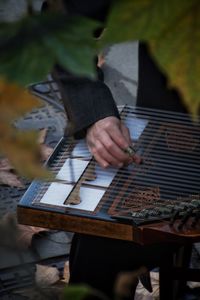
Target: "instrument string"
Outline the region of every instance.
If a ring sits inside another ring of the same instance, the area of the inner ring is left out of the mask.
[[[179,178],[177,173],[172,176],[169,174],[165,174],[162,172],[153,172],[153,170],[150,174],[151,178],[148,178],[148,182],[155,182],[162,184],[163,182],[166,186],[166,180],[170,186],[176,185],[174,186],[178,187],[176,186],[184,187],[188,186],[189,188],[192,187],[199,187],[199,180],[194,178],[194,179],[192,183],[188,182],[188,181],[187,177],[183,178],[184,177]],[[85,176],[85,181],[89,183],[86,184],[93,186],[94,185],[98,185],[102,186],[102,184],[98,184],[98,179],[101,175],[102,174],[98,173],[97,178],[97,183],[95,183],[95,179],[93,184],[91,180],[86,180],[89,175]],[[142,172],[141,174],[138,172],[136,177],[134,177],[131,179],[137,181],[144,180],[145,180],[145,176]],[[62,179],[59,180],[54,182],[59,182],[64,184],[67,183],[72,184],[76,184],[78,180],[76,181],[69,181]],[[120,184],[126,182],[128,176],[131,174],[127,173],[127,176],[123,175],[120,176]],[[102,176],[100,179],[105,180],[103,179],[107,180],[107,177]],[[107,183],[104,183],[103,186],[107,187]],[[194,176],[194,173],[190,173]],[[176,183],[174,183],[174,180],[176,180]],[[158,181],[158,177],[159,175],[159,179]],[[119,176],[120,175],[117,175],[115,176]]]
[[[160,155],[165,155],[165,153],[169,154],[176,154],[178,153],[182,155],[180,156],[191,159],[199,159],[198,153],[189,148],[191,145],[191,141],[183,140],[182,139],[181,144],[179,141],[178,146],[184,146],[186,150],[177,148],[178,149],[172,148],[170,148],[166,149],[166,144],[163,144],[165,143],[159,141],[159,144],[155,147],[151,149],[151,151],[159,154]],[[144,139],[144,140],[141,146],[143,147],[147,146],[152,147],[150,144],[152,140],[152,136],[151,135],[149,139],[148,136],[148,134],[145,134]],[[81,154],[80,156],[73,156],[73,154],[70,156],[73,158],[81,158]],[[169,143],[169,147],[172,146],[176,146],[177,145],[172,143],[171,145]],[[82,156],[82,159],[89,159],[89,157],[86,157]],[[64,150],[61,154],[62,156],[62,154],[66,156],[66,154]],[[190,153],[188,153],[189,151],[192,152],[192,158]],[[86,149],[80,149],[80,152],[84,150]],[[197,141],[198,144],[199,140],[199,138]],[[179,158],[180,157],[177,157],[177,161]],[[180,153],[180,150],[183,151]],[[136,143],[135,148],[137,145]],[[177,142],[176,139],[175,142]]]
[[[157,156],[152,155],[150,159],[145,159],[144,157],[144,163],[139,165],[133,163],[129,165],[134,167],[134,170],[145,170],[145,166],[148,170],[149,166],[153,166],[154,168],[160,170],[161,168],[163,169],[163,173],[168,174],[165,172],[169,172],[170,176],[172,175],[173,176],[172,170],[175,170],[177,174],[183,175],[183,172],[189,175],[191,174],[199,173],[199,168],[198,163],[194,164],[188,164],[184,165],[180,163],[182,162],[177,161],[173,162],[172,166],[167,159],[157,159]],[[60,171],[61,167],[65,168],[64,165],[65,161],[59,164],[54,166],[50,171],[55,172]],[[99,174],[103,174],[107,171],[109,175],[109,169],[101,169],[100,167],[97,169]],[[77,166],[73,166],[74,170],[78,172],[82,170],[82,167],[75,165]],[[122,169],[122,174],[126,175],[129,171],[125,170],[127,169]],[[156,165],[154,162],[156,159]],[[91,163],[96,166],[96,161],[95,164]]]
[[[195,176],[199,174],[199,167],[197,163],[193,165],[189,165],[188,163],[188,167],[180,163],[176,162],[175,161],[174,165],[169,165],[169,164],[168,160],[164,160],[160,159],[158,162],[156,159],[156,163],[155,165],[153,159],[157,158],[152,156],[151,158],[154,158],[151,160],[147,160],[145,165],[145,163],[138,165],[135,164],[130,166],[134,169],[131,170],[127,168],[120,169],[120,174],[122,178],[126,179],[126,176],[130,174],[130,172],[140,172],[144,173],[146,171],[151,167],[151,170],[152,174],[157,173],[162,176],[162,174],[167,177],[168,176],[172,177],[180,175],[181,179],[188,179],[188,175],[195,175],[194,178],[194,182],[197,181],[199,182],[197,177]],[[100,167],[96,167],[96,175],[103,176],[107,177],[110,171],[111,172],[116,173],[119,169],[101,169]],[[60,170],[63,166],[63,165],[62,161],[59,165],[59,163],[53,167],[52,171],[55,173]],[[73,166],[74,170],[78,172],[79,171],[83,171],[81,170],[83,169],[78,166]],[[90,166],[97,166],[95,161],[91,161],[93,162],[90,162]],[[87,174],[90,175],[94,172],[87,169]]]
[[[192,186],[193,187],[198,189],[199,185],[199,181],[198,180],[194,180],[192,184],[188,183],[188,185],[186,180],[179,179],[176,175],[172,178],[168,178],[168,184],[166,184],[166,174],[155,172],[155,174],[154,175],[152,171],[151,173],[151,178],[152,179],[148,178],[148,183],[158,184],[159,183],[162,187],[162,182],[163,184],[163,188],[169,188],[172,190],[177,190],[179,186],[181,191],[182,190],[183,192],[183,187],[189,186],[188,187],[189,190]],[[120,171],[116,176],[119,184],[123,184],[127,181],[127,177],[131,175],[130,172],[126,172],[126,176],[122,175],[121,170]],[[143,183],[144,184],[143,182],[145,178],[143,173],[137,172],[137,175],[135,179],[134,177],[134,173],[132,178],[130,179],[134,182],[135,181],[139,184]],[[92,188],[96,184],[90,184],[93,182],[88,182],[87,179],[88,174],[84,176],[85,178],[85,183]],[[57,181],[64,184],[76,184],[76,182],[68,182],[64,180],[62,181]],[[120,191],[120,187],[115,189],[117,193],[119,188]],[[159,175],[159,179],[158,181],[157,175]],[[163,176],[163,180],[161,180],[161,176]],[[97,175],[101,176],[101,173]],[[174,179],[176,179],[176,184],[174,180]],[[175,189],[172,187],[175,186]],[[49,184],[47,181],[47,185]],[[98,186],[98,182],[96,185]],[[105,174],[104,172],[103,175]]]
[[[148,184],[144,184],[141,180],[140,184],[138,181],[136,185],[132,185],[132,190],[130,191],[126,190],[126,197],[133,197],[135,193],[135,188],[137,192],[139,187],[141,192],[153,188],[156,186],[149,186]],[[166,186],[162,187],[160,187],[162,191],[162,198],[164,199],[168,198],[167,199],[173,198],[175,193],[177,193],[177,189],[175,189],[171,188],[170,191],[168,190]],[[112,192],[112,197],[110,197],[111,199],[108,198],[106,202],[109,206],[111,202],[112,204],[113,199],[112,198],[118,196],[119,192],[123,191],[122,190],[122,187],[118,188],[115,188],[115,190],[111,189],[112,190],[108,192]],[[45,189],[49,187],[47,184],[46,188],[44,186],[40,191],[40,195],[43,195],[46,191],[47,190]],[[189,195],[189,190],[185,190],[179,189],[178,192],[180,191],[181,194],[186,193]],[[192,191],[194,192],[192,193],[197,193],[196,197],[200,196],[199,195],[199,190],[197,189]],[[98,188],[90,186],[91,189],[98,189]],[[88,185],[84,185],[83,183],[82,187],[88,187]],[[174,198],[173,201],[176,201]],[[101,189],[104,187],[100,187]],[[106,193],[106,188],[105,191]],[[177,201],[178,202],[179,202],[179,200]]]
[[[145,153],[145,152],[149,151],[148,149],[142,154],[141,155],[142,159],[144,155],[144,159],[149,156],[154,156],[159,159],[160,157],[164,159],[168,160],[173,158],[173,164],[174,162],[178,164],[179,162],[184,166],[188,164],[190,166],[194,167],[199,159],[199,157],[197,151],[196,152],[192,151],[191,155],[183,153],[178,153],[178,149],[177,151],[170,150],[166,150],[166,147],[162,147],[158,146],[156,147],[158,148],[150,149],[151,151],[149,155]],[[60,155],[62,156],[55,159],[54,164],[50,164],[55,166],[58,162],[60,167],[60,163],[63,163],[69,158],[66,152]],[[71,159],[82,159],[87,161],[90,158],[86,157],[76,156],[71,156]],[[142,151],[145,146],[149,146],[148,142],[141,144],[141,149]],[[183,162],[183,157],[184,159],[184,165]]]
[[[191,156],[180,153],[179,152],[180,156],[177,156],[178,152],[173,151],[173,153],[168,151],[162,150],[162,148],[158,147],[158,148],[152,151],[151,151],[150,155],[147,156],[146,153],[141,153],[141,155],[138,151],[138,154],[143,160],[144,163],[146,161],[143,159],[148,159],[148,156],[152,155],[156,158],[166,160],[167,160],[169,164],[169,159],[173,159],[173,164],[174,162],[178,164],[179,162],[183,165],[182,157],[183,159],[184,157],[184,165],[188,165],[190,166],[191,164],[195,166],[198,161],[199,163],[200,158],[198,157],[197,153],[193,152]],[[58,162],[60,167],[62,163],[63,165],[67,159],[69,159],[70,158],[66,155],[62,158],[64,159],[57,158],[51,166],[56,165]],[[89,161],[90,159],[87,157],[75,156],[71,156],[70,160],[71,159],[73,159]],[[142,147],[144,146],[143,144]]]
[[[131,119],[129,123],[129,118],[142,119],[148,121],[147,129],[142,126],[136,126],[142,133],[142,141],[135,141],[134,146],[140,150],[144,151],[144,162],[142,166],[134,165],[135,170],[123,169],[118,170],[113,176],[112,183],[115,187],[104,187],[106,198],[105,204],[108,209],[113,201],[113,197],[119,197],[119,193],[128,199],[130,197],[139,201],[134,193],[133,188],[146,189],[153,189],[155,185],[159,185],[163,199],[154,199],[154,205],[161,206],[165,206],[172,201],[174,205],[179,204],[180,200],[175,199],[167,200],[174,197],[174,193],[180,192],[181,196],[185,193],[190,193],[191,189],[199,191],[199,181],[195,174],[199,173],[199,167],[196,160],[199,159],[198,153],[193,150],[199,142],[199,126],[195,122],[194,127],[190,120],[186,119],[184,115],[171,114],[161,112],[156,114],[147,109],[142,110],[138,109],[130,112],[130,108],[125,108],[122,114],[122,119],[131,125]],[[59,153],[60,155],[50,167],[55,173],[61,169],[70,153],[70,159],[76,159],[89,160],[89,157],[73,156],[73,151],[70,152],[68,142]],[[84,171],[77,165],[71,164],[71,168],[76,172],[80,171],[81,175],[86,177],[92,174],[88,167]],[[88,152],[87,146],[79,146],[79,153]],[[96,176],[104,177],[105,171],[98,169]],[[157,136],[160,126],[165,126],[164,138],[162,132]],[[147,200],[143,199],[142,204],[153,205]],[[150,153],[151,157],[145,157],[146,153],[145,147]],[[187,179],[191,175],[194,182],[187,182]],[[93,160],[89,162],[89,167],[97,163]],[[159,143],[152,146],[154,137]],[[93,185],[88,183],[86,185],[92,188],[99,188]],[[191,132],[192,127],[192,141],[188,136]],[[70,148],[74,150],[76,143]],[[181,120],[181,126],[176,122]],[[171,148],[166,150],[166,146],[172,147]],[[108,196],[108,191],[111,192],[111,196]],[[175,157],[172,160],[172,152]],[[184,164],[181,162],[184,157]],[[178,154],[182,158],[176,157]],[[178,127],[173,128],[174,124]],[[144,177],[148,175],[148,179]],[[151,134],[153,130],[154,135]],[[166,144],[168,140],[169,145]],[[189,199],[188,202],[193,200]],[[192,157],[190,153],[192,151]],[[147,166],[144,164],[147,162]],[[84,183],[81,185],[84,187]],[[155,159],[156,165],[154,163]]]
[[[146,115],[146,119],[148,119],[152,117],[154,120],[159,119],[162,121],[165,120],[170,120],[176,123],[181,122],[181,124],[195,124],[197,127],[199,124],[199,118],[195,118],[197,119],[193,122],[193,118],[192,115],[185,114],[183,113],[175,112],[169,111],[171,112],[159,110],[156,109],[156,112],[154,109],[146,108],[141,108],[137,107],[137,108],[130,106],[126,106],[128,107],[124,107],[124,109],[120,115],[123,117],[145,117]]]

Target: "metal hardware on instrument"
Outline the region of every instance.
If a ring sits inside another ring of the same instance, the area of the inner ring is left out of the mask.
[[[124,107],[121,113],[121,118],[129,128],[134,148],[127,151],[135,154],[135,149],[142,158],[143,164],[134,164],[118,169],[110,168],[106,170],[97,165],[88,150],[85,141],[76,141],[64,138],[60,141],[48,162],[48,167],[56,176],[55,182],[45,182],[34,181],[21,200],[18,206],[18,218],[21,223],[37,226],[109,237],[126,240],[132,240],[138,243],[143,244],[166,241],[200,241],[200,125],[197,121],[193,123],[188,115],[177,113],[142,108]]]
[[[130,156],[134,156],[136,153],[136,151],[133,146],[131,146],[127,147],[125,150],[124,148],[124,152],[128,154]]]

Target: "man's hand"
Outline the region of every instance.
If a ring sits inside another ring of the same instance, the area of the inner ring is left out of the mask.
[[[109,166],[122,167],[123,165],[131,163],[133,161],[137,161],[137,156],[131,157],[123,151],[127,148],[127,147],[131,145],[131,140],[128,128],[116,117],[110,116],[98,121],[90,127],[87,131],[86,139],[89,149],[95,158],[98,163],[104,168]]]

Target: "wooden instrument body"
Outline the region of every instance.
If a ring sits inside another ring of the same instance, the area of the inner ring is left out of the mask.
[[[20,206],[18,209],[18,215],[19,223],[53,229],[64,231],[67,231],[92,235],[130,241],[143,245],[147,244],[172,242],[173,243],[191,243],[200,241],[200,227],[197,229],[193,229],[188,226],[184,227],[181,231],[177,229],[179,222],[177,221],[175,226],[170,226],[168,222],[163,221],[156,223],[137,226],[130,224],[122,223],[115,221],[100,220],[96,219],[90,220],[92,219],[82,216],[75,216],[53,210],[53,211],[42,209],[34,209]]]
[[[41,190],[45,192],[42,182],[34,181],[18,205],[18,219],[20,223],[48,228],[75,232],[131,241],[141,244],[168,242],[183,243],[200,241],[200,226],[198,218],[200,195],[199,191],[200,175],[200,131],[199,124],[191,125],[190,121],[180,114],[178,115],[147,110],[143,110],[131,108],[130,117],[139,118],[149,122],[141,132],[138,140],[133,141],[139,153],[144,158],[141,166],[134,165],[127,168],[118,170],[111,183],[106,189],[100,187],[100,190],[104,189],[104,194],[94,210],[90,211],[79,209],[74,206],[67,207],[63,205],[56,205],[56,198],[55,205],[43,203],[39,195]],[[80,178],[74,186],[69,198],[75,194],[80,187],[79,181],[84,186],[91,188],[90,183],[83,180],[91,175],[90,169],[95,164],[92,158]],[[181,219],[177,218],[170,225],[170,214],[160,213],[166,206],[171,206],[172,202],[181,211]],[[60,153],[66,142],[64,137],[58,145],[47,163],[50,168],[55,165],[54,161],[59,161]],[[194,202],[196,206],[194,209],[195,213],[188,217],[186,222],[181,223],[185,213]],[[68,157],[77,143],[67,143],[66,151]],[[152,216],[146,218],[146,212],[152,214]],[[181,203],[186,203],[185,210]]]

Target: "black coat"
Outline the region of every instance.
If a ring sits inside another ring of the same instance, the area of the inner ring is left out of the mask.
[[[121,271],[131,271],[143,265],[147,266],[150,269],[155,266],[159,266],[163,260],[167,260],[176,249],[176,247],[167,245],[163,245],[141,246],[132,242],[122,241],[76,234],[73,239],[70,255],[70,283],[81,283],[88,284],[110,296],[112,295],[112,290],[117,274]],[[114,116],[119,117],[115,102],[109,89],[101,80],[93,81],[86,78],[74,76],[65,70],[57,66],[55,73],[56,77],[61,77],[60,83],[61,92],[66,108],[70,115],[74,124],[73,133],[77,138],[84,136],[87,128],[95,122],[108,116]],[[139,43],[139,83],[137,97],[137,105],[146,107],[185,112],[185,109],[181,103],[181,99],[175,90],[168,90],[166,77],[160,72],[155,63],[149,55],[147,46]],[[80,14],[104,21],[108,9],[111,1],[107,0],[69,0],[65,1],[68,14]]]
[[[95,122],[103,118],[110,116],[115,116],[119,117],[115,102],[109,88],[101,80],[93,81],[87,78],[74,76],[65,70],[57,68],[60,77],[65,78],[61,80],[61,93],[66,108],[70,113],[73,123],[73,135],[78,138],[84,137],[87,128]],[[139,43],[139,64],[138,81],[137,104],[138,106],[161,109],[182,112],[186,112],[179,95],[175,90],[169,90],[167,87],[167,79],[160,71],[156,64],[149,54],[147,45]],[[65,0],[67,14],[72,15],[83,15],[104,22],[108,11],[111,4],[111,0],[100,0],[96,1],[90,0]]]

